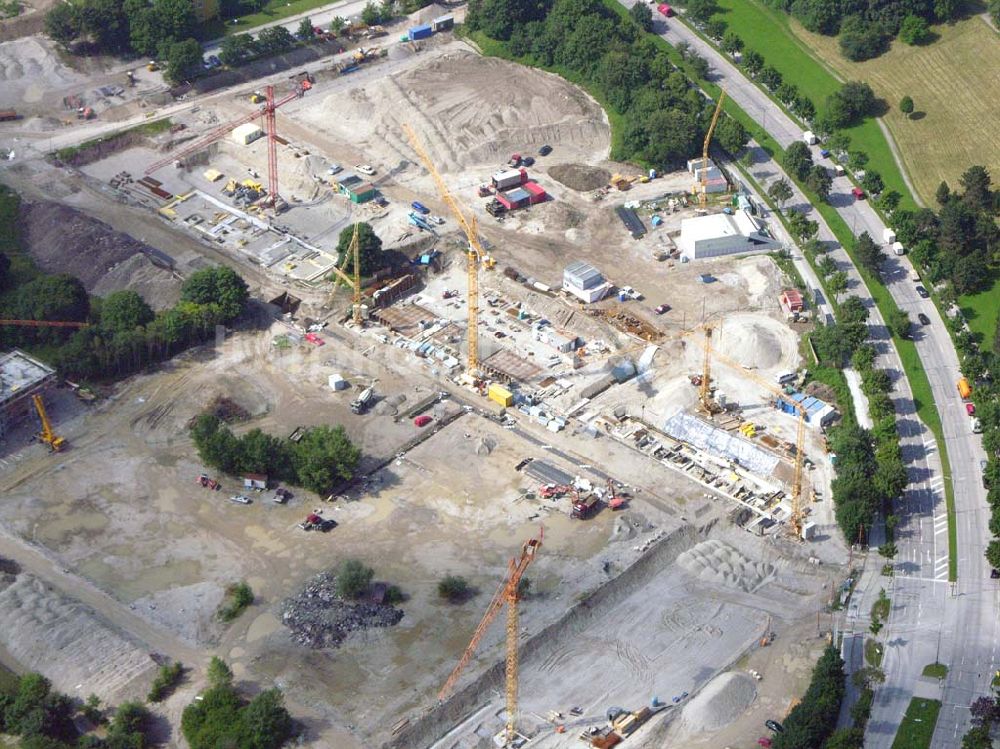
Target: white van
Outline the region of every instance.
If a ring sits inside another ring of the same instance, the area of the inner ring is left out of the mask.
[[[902,256],[906,254],[906,250],[901,242],[896,241],[892,243],[892,248],[894,252],[897,256]]]

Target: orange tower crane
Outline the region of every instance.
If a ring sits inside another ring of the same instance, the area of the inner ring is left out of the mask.
[[[277,109],[287,103],[304,95],[304,88],[299,83],[293,92],[275,102],[273,86],[267,85],[265,102],[258,110],[241,118],[222,125],[214,129],[205,136],[184,147],[179,151],[154,163],[145,169],[144,175],[148,175],[173,162],[177,162],[205,148],[224,137],[238,126],[254,121],[258,118],[262,118],[268,142],[268,191],[267,202],[273,210],[277,206],[279,198],[279,186],[277,162],[277,135],[275,113]]]
[[[493,262],[483,247],[479,238],[475,218],[467,219],[414,131],[408,124],[403,124],[402,128],[414,150],[434,180],[441,198],[446,204],[468,240],[467,260],[468,290],[467,306],[468,310],[467,341],[468,350],[467,359],[467,375],[476,379],[479,375],[478,325],[479,313],[478,270],[481,262],[492,268]]]
[[[495,593],[465,652],[439,692],[438,698],[441,702],[448,696],[464,669],[470,661],[481,639],[503,606],[507,605],[505,675],[506,679],[506,707],[505,748],[513,747],[517,710],[518,674],[518,638],[519,634],[518,589],[524,573],[541,547],[544,531],[542,530],[537,538],[530,539],[523,544],[520,556],[510,558],[507,575]]]

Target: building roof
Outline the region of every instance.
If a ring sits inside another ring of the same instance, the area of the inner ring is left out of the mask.
[[[531,193],[536,196],[542,196],[546,195],[546,191],[539,185],[535,182],[531,181],[523,183],[523,189]]]
[[[0,355],[0,404],[23,390],[37,385],[54,374],[55,370],[21,351],[16,349]]]
[[[375,191],[375,187],[369,182],[362,182],[360,181],[356,184],[345,186],[352,194],[360,195]]]
[[[245,123],[232,130],[232,135],[241,140],[249,136],[258,134],[263,132],[261,128],[255,123]]]
[[[807,420],[811,422],[818,416],[824,415],[835,409],[825,402],[819,399],[800,392],[793,392],[786,397],[799,404],[806,410],[807,416]]]
[[[785,300],[790,304],[802,304],[802,297],[800,293],[797,289],[791,288],[783,290],[782,295]]]
[[[564,271],[564,275],[570,276],[576,281],[585,286],[586,282],[594,282],[594,286],[604,281],[604,278],[600,271],[594,267],[582,261],[574,261],[567,266]]]
[[[513,203],[518,203],[530,199],[532,194],[522,187],[517,187],[510,190],[503,192],[502,196]]]
[[[685,239],[691,241],[705,240],[733,236],[747,236],[761,232],[760,226],[747,210],[737,210],[733,214],[721,213],[685,219],[681,222],[681,232]]]

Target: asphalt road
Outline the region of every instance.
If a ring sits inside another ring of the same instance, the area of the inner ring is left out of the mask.
[[[937,656],[950,667],[943,689],[943,704],[932,746],[952,746],[968,726],[968,704],[979,695],[988,694],[1000,627],[996,615],[998,594],[981,553],[989,539],[988,514],[979,466],[985,455],[978,437],[973,434],[955,385],[960,376],[958,358],[945,325],[933,302],[918,297],[908,257],[887,256],[887,287],[898,305],[914,318],[922,311],[932,321],[915,332],[916,347],[931,385],[933,400],[940,415],[950,463],[955,500],[958,541],[958,581],[953,590],[947,583],[947,532],[941,464],[933,435],[920,423],[896,353],[860,278],[853,272],[852,291],[867,300],[880,356],[889,360],[896,389],[893,393],[904,456],[911,482],[905,493],[903,514],[897,532],[897,572],[890,586],[893,590],[893,610],[882,638],[889,644],[884,665],[888,681],[878,691],[866,738],[866,748],[890,747],[906,704],[921,680],[920,671]],[[684,41],[711,63],[714,79],[738,105],[784,147],[801,138],[802,130],[734,65],[679,21],[657,19],[656,31],[672,44]],[[885,226],[867,201],[856,201],[849,191],[853,186],[846,177],[835,178],[830,202],[856,234],[866,231],[880,243]],[[845,271],[850,261],[840,248],[834,257]],[[813,146],[814,161],[832,166]],[[773,180],[780,172],[772,162]],[[628,7],[635,0],[621,0]]]

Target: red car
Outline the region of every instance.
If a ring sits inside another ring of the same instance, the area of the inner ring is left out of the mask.
[[[428,415],[419,415],[414,420],[414,425],[421,428],[427,425],[432,422],[432,417]]]
[[[671,309],[670,305],[666,304],[661,304],[655,308],[655,312],[657,315],[661,315],[667,312]]]
[[[317,346],[321,346],[325,345],[325,341],[314,333],[307,333],[305,336],[305,340]]]
[[[662,15],[666,17],[670,17],[674,14],[670,5],[665,3],[660,3],[657,8]]]
[[[854,197],[858,200],[865,200],[865,193],[862,189],[858,187],[854,187],[851,192]]]
[[[965,403],[965,407],[968,415],[972,417],[975,413],[975,405],[972,403]]]

